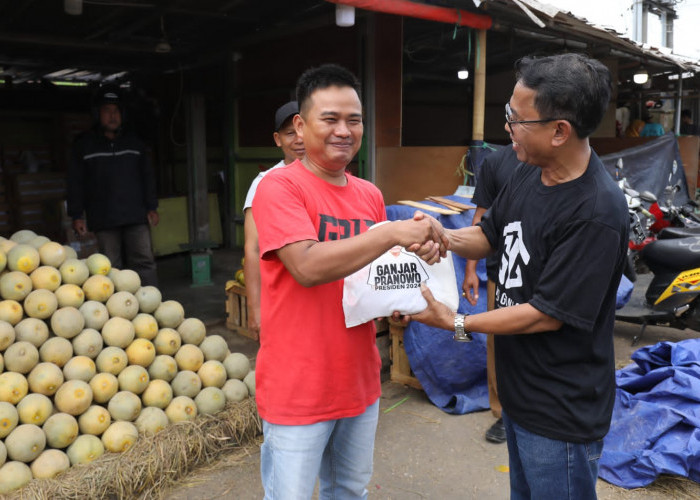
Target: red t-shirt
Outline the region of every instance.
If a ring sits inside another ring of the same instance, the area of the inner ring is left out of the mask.
[[[346,174],[347,186],[335,186],[315,176],[298,160],[267,175],[260,184],[253,203],[253,213],[258,232],[261,261],[261,330],[260,347],[256,361],[256,400],[260,416],[268,422],[285,425],[302,425],[359,415],[380,396],[380,360],[376,345],[374,324],[370,322],[353,328],[346,328],[342,306],[343,281],[339,280],[319,286],[304,287],[295,280],[277,257],[276,250],[288,244],[305,240],[324,241],[348,238],[366,231],[370,226],[385,219],[385,209],[381,192],[371,183]]]

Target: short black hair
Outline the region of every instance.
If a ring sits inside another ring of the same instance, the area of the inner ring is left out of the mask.
[[[339,65],[330,63],[306,70],[298,79],[296,89],[297,103],[298,101],[300,111],[304,110],[311,95],[314,91],[327,88],[332,86],[345,87],[350,87],[354,89],[360,98],[360,82],[354,74],[345,68]]]
[[[527,56],[516,62],[517,81],[536,92],[534,105],[543,119],[561,119],[569,121],[580,139],[588,137],[599,125],[608,108],[612,91],[610,71],[601,62],[578,53],[566,53],[541,57]]]

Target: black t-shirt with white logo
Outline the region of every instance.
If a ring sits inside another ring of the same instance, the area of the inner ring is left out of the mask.
[[[601,439],[609,429],[615,393],[613,335],[616,293],[623,267],[628,239],[628,216],[624,196],[593,152],[586,172],[578,179],[555,186],[542,185],[540,169],[526,164],[520,164],[481,221],[481,226],[500,260],[496,284],[496,308],[528,303],[542,312],[564,323],[558,331],[519,335],[498,335],[495,339],[496,364],[499,396],[505,411],[515,422],[532,432],[554,439],[575,442],[583,442]]]

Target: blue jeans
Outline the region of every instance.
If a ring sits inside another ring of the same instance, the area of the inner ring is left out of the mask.
[[[598,473],[598,465],[603,447],[603,440],[584,443],[575,443],[550,439],[530,432],[519,426],[503,412],[502,416],[506,432],[509,456],[511,500],[588,500],[597,498],[595,489]]]
[[[367,498],[368,492],[366,487],[372,475],[374,442],[378,419],[379,399],[358,416],[296,426],[272,424],[263,420],[264,443],[261,448],[261,474],[266,500],[305,500],[312,498],[317,476],[320,483],[319,498],[339,500]]]

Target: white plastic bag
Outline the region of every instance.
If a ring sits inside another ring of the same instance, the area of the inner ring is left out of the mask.
[[[407,251],[400,246],[396,246],[366,266],[344,279],[343,304],[346,327],[353,327],[377,318],[389,316],[395,311],[405,314],[418,313],[426,308],[427,304],[420,291],[420,283],[425,282],[436,299],[456,311],[459,304],[459,298],[451,252],[437,264],[429,265],[413,253]]]

